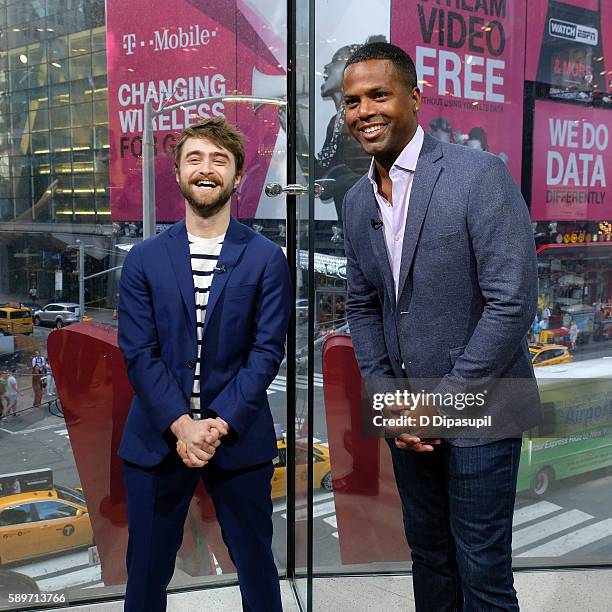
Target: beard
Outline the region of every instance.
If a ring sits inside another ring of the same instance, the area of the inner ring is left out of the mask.
[[[208,201],[206,194],[201,194],[205,197],[198,197],[198,194],[193,194],[190,190],[193,186],[186,182],[181,181],[179,187],[185,199],[193,212],[200,217],[206,219],[211,218],[222,210],[228,203],[234,190],[233,185],[222,188],[214,199]]]

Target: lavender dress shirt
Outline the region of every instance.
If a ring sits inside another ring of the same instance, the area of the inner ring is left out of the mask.
[[[413,137],[400,154],[391,168],[389,174],[392,181],[392,202],[388,201],[379,191],[375,178],[375,164],[373,158],[368,173],[368,177],[373,188],[378,205],[380,217],[383,223],[386,245],[397,297],[403,241],[413,177],[420,152],[423,144],[424,136],[423,130],[419,124]]]

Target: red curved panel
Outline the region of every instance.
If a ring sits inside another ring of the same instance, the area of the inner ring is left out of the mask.
[[[102,567],[102,578],[106,585],[126,583],[125,556],[127,545],[127,522],[121,460],[116,454],[133,395],[122,354],[118,346],[116,328],[98,323],[79,323],[53,332],[49,335],[47,347],[81,483],[86,499]],[[186,524],[183,545],[179,553],[179,566],[193,577],[217,573],[209,553],[213,552],[224,572],[235,571],[221,537],[213,506],[203,486],[199,483]]]
[[[361,417],[371,412],[354,352],[351,337],[345,334],[329,335],[323,347],[323,385],[335,503],[342,562],[348,564],[387,561],[403,561],[409,559],[409,549],[404,536],[401,505],[397,491],[389,449],[384,439],[362,436]]]

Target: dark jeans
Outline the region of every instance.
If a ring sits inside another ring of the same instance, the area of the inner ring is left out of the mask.
[[[414,593],[417,612],[478,612],[519,610],[512,574],[512,522],[521,444],[521,439],[508,439],[480,446],[468,447],[452,446],[445,442],[433,452],[421,453],[397,449],[393,440],[389,440],[396,479],[402,503],[405,533],[412,552]]]

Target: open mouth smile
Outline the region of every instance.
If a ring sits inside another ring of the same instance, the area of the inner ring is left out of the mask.
[[[213,189],[217,187],[218,186],[214,182],[210,181],[201,180],[194,184],[199,188],[206,189]]]
[[[376,124],[366,125],[358,129],[363,137],[367,140],[374,140],[384,132],[386,128],[386,124],[378,123]]]

